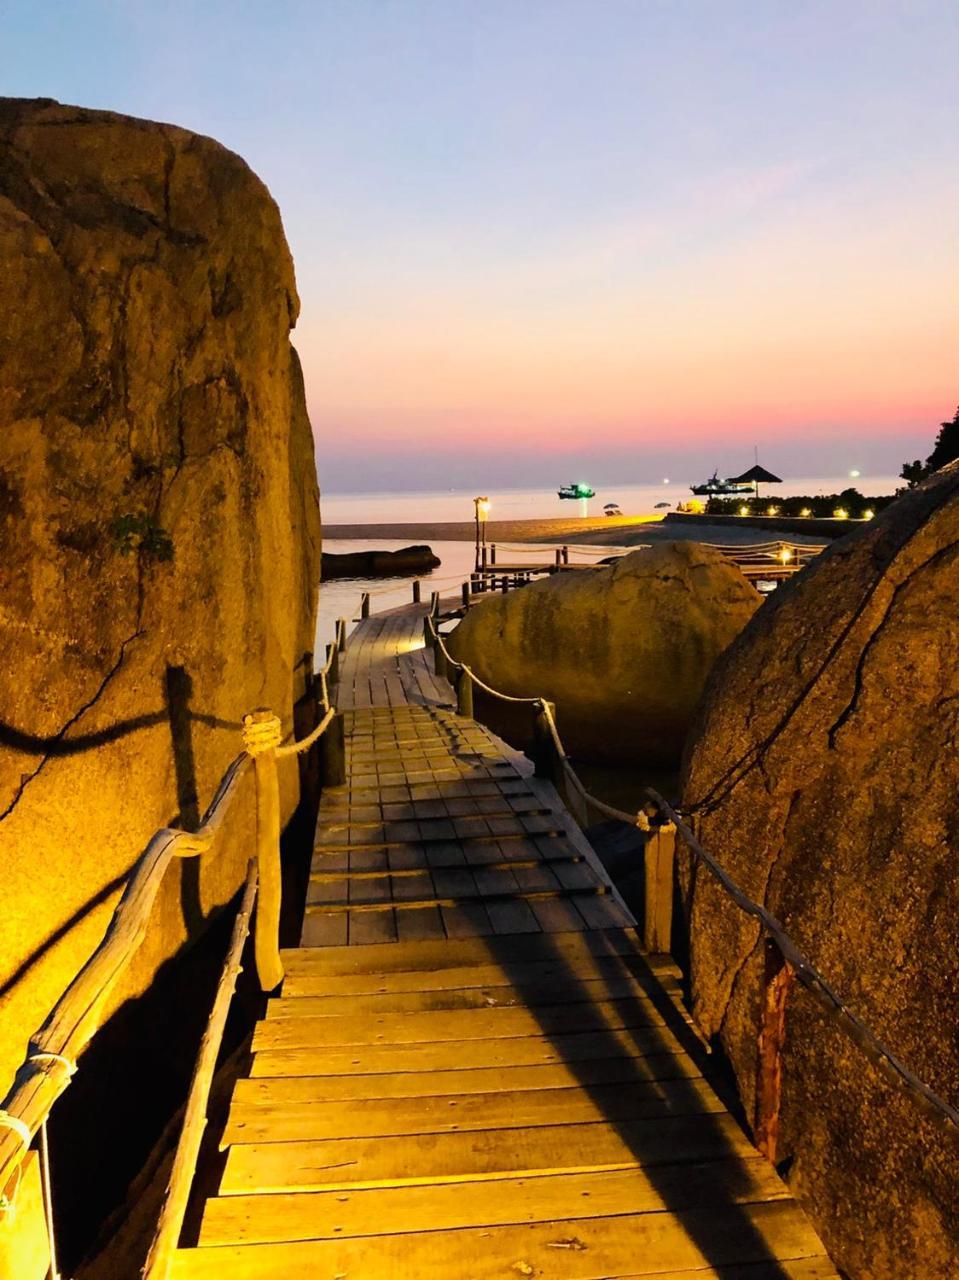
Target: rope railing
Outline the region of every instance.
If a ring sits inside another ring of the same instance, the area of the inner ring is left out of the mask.
[[[775,1163],[781,1101],[785,1006],[790,987],[796,980],[893,1087],[907,1096],[935,1127],[955,1137],[959,1136],[959,1110],[938,1095],[894,1054],[840,996],[771,912],[751,899],[700,842],[680,813],[655,788],[643,787],[650,804],[633,814],[610,805],[588,791],[571,764],[556,725],[554,705],[546,699],[505,694],[479,678],[468,664],[453,657],[432,613],[426,626],[433,649],[437,675],[455,670],[458,711],[466,704],[472,713],[472,692],[461,693],[461,685],[475,685],[500,702],[527,704],[534,708],[534,763],[536,773],[562,786],[573,813],[580,813],[586,826],[590,809],[609,819],[640,828],[651,836],[647,844],[645,936],[648,950],[669,950],[674,872],[671,841],[677,834],[696,862],[703,866],[738,908],[756,921],[766,941],[762,1026],[759,1033],[754,1134],[758,1147]],[[664,857],[663,839],[671,846]],[[654,825],[649,818],[658,814],[660,821]],[[648,945],[652,937],[663,945]]]
[[[323,783],[337,786],[345,781],[343,719],[330,704],[330,686],[338,679],[338,658],[347,645],[346,621],[338,619],[335,643],[328,647],[327,660],[306,687],[318,704],[320,718],[314,729],[301,740],[284,742],[281,719],[266,709],[244,715],[242,730],[243,749],[226,768],[196,831],[165,827],[155,833],[133,866],[101,942],[58,1000],[39,1030],[29,1039],[27,1051],[0,1109],[0,1220],[14,1212],[22,1164],[36,1136],[43,1132],[51,1110],[76,1073],[78,1060],[101,1026],[109,998],[146,936],[156,899],[167,870],[176,859],[203,856],[215,846],[248,773],[253,770],[256,796],[256,857],[248,877],[239,916],[248,919],[255,897],[257,906],[254,929],[255,966],[262,991],[270,991],[284,978],[278,940],[281,890],[280,836],[281,818],[277,761],[301,754],[320,742]],[[150,1276],[157,1280],[166,1274],[170,1250],[166,1246],[155,1255],[166,1261],[151,1265]],[[167,1213],[165,1230],[176,1238],[182,1225],[182,1211],[173,1230]],[[224,1017],[213,1050],[205,1045],[205,1053],[217,1056]],[[44,1203],[49,1206],[49,1184],[44,1177]]]

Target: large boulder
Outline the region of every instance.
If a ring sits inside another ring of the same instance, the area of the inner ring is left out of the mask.
[[[272,706],[288,731],[313,641],[320,534],[312,440],[298,364],[288,336],[298,311],[293,269],[276,204],[244,162],[213,141],[173,127],[41,101],[0,100],[0,864],[0,1096],[4,1092],[34,1030],[100,939],[122,882],[153,831],[164,823],[196,823],[227,763],[241,748],[241,716],[255,706]],[[173,865],[142,948],[105,1012],[149,986],[160,964],[193,939],[240,884],[250,852],[250,788],[246,788],[232,836],[210,857]],[[282,771],[282,807],[289,816],[299,787],[295,762]]]
[[[361,579],[409,576],[428,573],[440,566],[441,562],[428,545],[413,545],[394,551],[370,550],[342,553],[324,552],[322,556],[322,580],[327,581],[333,579]]]
[[[626,554],[608,567],[558,574],[505,595],[490,595],[472,607],[452,636],[452,652],[468,663],[485,682],[510,695],[544,697],[556,703],[560,731],[567,748],[593,758],[676,764],[691,719],[715,660],[742,629],[762,600],[736,566],[710,547],[681,540]]]
[[[959,589],[959,464],[953,464],[867,526],[828,549],[790,585],[780,588],[719,663],[692,736],[683,791],[703,842],[754,899],[763,900],[845,1000],[901,1060],[952,1105],[959,1104],[959,950],[955,944],[959,916]],[[852,1277],[902,1280],[959,1275],[959,1137],[940,1134],[903,1096],[896,1094],[801,990],[787,1004],[780,1154],[791,1163],[791,1183],[806,1204],[834,1256]],[[718,1037],[733,1065],[748,1115],[754,1113],[762,950],[756,928],[700,869],[689,893],[694,1013],[707,1033]]]

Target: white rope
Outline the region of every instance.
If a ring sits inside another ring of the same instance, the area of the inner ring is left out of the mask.
[[[6,1128],[18,1134],[25,1149],[30,1147],[32,1139],[31,1131],[24,1121],[8,1112],[0,1108],[0,1128]]]
[[[253,757],[279,747],[282,741],[282,726],[278,717],[272,715],[260,720],[254,720],[254,713],[244,715],[243,726],[243,742],[246,752]]]
[[[77,1063],[63,1055],[57,1053],[45,1051],[37,1051],[28,1055],[27,1062],[47,1062],[64,1067],[68,1081],[78,1071]]]

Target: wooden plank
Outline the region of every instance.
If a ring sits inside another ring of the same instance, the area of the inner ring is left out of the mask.
[[[288,973],[282,988],[283,996],[326,995],[341,997],[382,993],[422,992],[487,987],[526,986],[530,984],[557,982],[577,986],[582,982],[629,975],[652,991],[660,987],[677,994],[681,989],[681,979],[674,963],[660,958],[651,963],[640,957],[628,956],[587,956],[567,958],[562,956],[525,961],[508,961],[501,964],[479,964],[433,970],[413,970],[390,973],[324,974],[319,964]]]
[[[221,1280],[225,1274],[236,1280],[270,1280],[295,1276],[391,1277],[397,1280],[450,1280],[450,1276],[481,1280],[500,1280],[513,1275],[542,1277],[549,1280],[618,1280],[625,1277],[686,1274],[730,1276],[729,1267],[752,1263],[766,1265],[768,1275],[783,1276],[778,1259],[806,1262],[817,1257],[829,1268],[799,1274],[835,1277],[808,1222],[791,1202],[776,1201],[719,1208],[695,1208],[678,1212],[640,1213],[590,1219],[566,1218],[549,1222],[409,1234],[265,1244],[215,1246],[179,1252],[171,1274],[174,1280]]]
[[[430,1070],[342,1076],[296,1074],[238,1079],[234,1088],[234,1100],[245,1104],[426,1097],[443,1094],[485,1093],[499,1089],[511,1092],[528,1089],[553,1089],[600,1084],[700,1077],[701,1069],[691,1058],[680,1052],[659,1052],[641,1056],[582,1060],[572,1063],[558,1062],[527,1065],[451,1070]]]
[[[533,1011],[520,1007],[496,1007],[354,1017],[348,1015],[275,1017],[260,1022],[254,1032],[253,1049],[349,1045],[431,1043],[455,1040],[522,1037],[537,1034],[551,1035],[587,1031],[602,1032],[635,1027],[664,1027],[664,1017],[650,1000],[635,997],[594,1003],[545,1005]]]
[[[286,1074],[339,1075],[352,1072],[356,1075],[526,1065],[564,1061],[570,1063],[591,1059],[643,1056],[650,1053],[685,1052],[687,1048],[668,1027],[660,1027],[530,1036],[501,1039],[451,1041],[395,1045],[389,1044],[331,1047],[323,1041],[296,1049],[256,1049],[250,1073],[255,1076]]]
[[[724,1112],[713,1116],[675,1117],[625,1121],[612,1126],[603,1122],[502,1131],[489,1130],[409,1136],[233,1145],[228,1152],[220,1194],[269,1193],[290,1189],[323,1190],[343,1185],[384,1186],[441,1181],[473,1182],[508,1175],[533,1177],[552,1173],[641,1167],[699,1161],[735,1155],[752,1158],[756,1152],[734,1120]]]
[[[363,1099],[345,1105],[341,1102],[262,1102],[255,1105],[233,1102],[221,1145],[427,1134],[549,1126],[557,1130],[569,1124],[629,1121],[662,1115],[714,1114],[726,1109],[710,1086],[698,1078],[677,1081],[631,1081],[605,1085],[522,1091],[512,1095],[504,1090],[482,1094],[449,1093],[411,1099]]]
[[[274,1196],[226,1196],[211,1200],[206,1207],[199,1236],[200,1245],[343,1238],[379,1234],[552,1221],[559,1218],[602,1218],[627,1213],[687,1209],[710,1200],[731,1205],[785,1199],[789,1193],[768,1162],[758,1156],[744,1161],[717,1160],[706,1163],[663,1167],[652,1173],[639,1169],[524,1179],[512,1178],[476,1184],[467,1196],[458,1184],[312,1193],[284,1193]]]
[[[604,931],[591,931],[578,936],[558,933],[549,938],[527,937],[491,940],[459,939],[455,942],[426,942],[387,947],[344,948],[336,952],[326,950],[319,958],[307,948],[287,949],[281,953],[288,974],[306,972],[320,964],[325,974],[377,973],[383,974],[401,971],[429,970],[499,962],[588,955],[643,955],[637,937],[632,929],[617,928]]]
[[[386,992],[372,995],[322,996],[284,996],[268,1001],[267,1018],[289,1017],[374,1016],[384,1013],[416,1013],[502,1007],[518,1007],[535,1008],[553,1005],[562,1000],[564,1005],[599,1002],[631,998],[650,1002],[649,987],[641,984],[627,972],[597,979],[574,979],[570,976],[544,981],[539,979],[514,985],[433,991]]]

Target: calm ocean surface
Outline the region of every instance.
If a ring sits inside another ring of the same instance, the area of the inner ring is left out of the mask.
[[[653,514],[657,503],[668,502],[673,506],[692,497],[688,485],[676,483],[597,488],[597,496],[585,505],[558,498],[554,490],[489,491],[490,520],[568,518],[576,514],[599,516],[605,503],[617,501],[624,515]],[[324,525],[366,523],[429,523],[473,520],[473,492],[450,491],[438,493],[370,494],[323,494],[321,504]],[[411,578],[371,580],[348,579],[325,582],[321,585],[315,653],[322,663],[326,643],[333,638],[336,618],[357,616],[361,592],[371,591],[373,611],[394,607],[411,599]],[[901,482],[893,476],[863,476],[853,478],[847,476],[801,479],[769,487],[771,501],[778,497],[837,493],[852,486],[869,497],[892,493]],[[452,592],[466,579],[473,566],[474,551],[472,542],[429,540],[442,565],[434,573],[423,577],[424,596],[432,590]],[[331,552],[345,552],[376,548],[394,550],[409,544],[410,540],[348,540],[324,538],[324,548]],[[529,559],[552,560],[551,547],[529,547]],[[589,556],[608,555],[608,548],[589,548]]]

